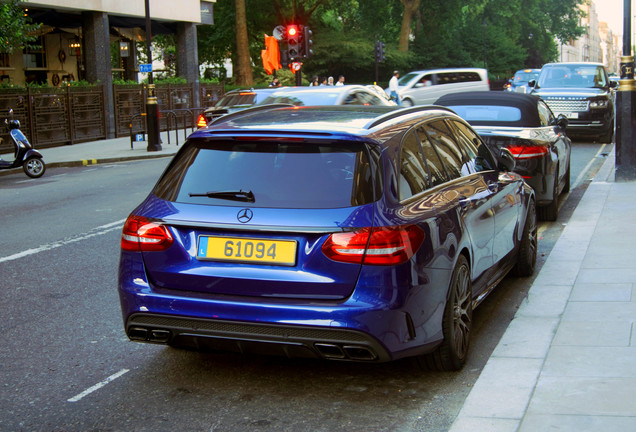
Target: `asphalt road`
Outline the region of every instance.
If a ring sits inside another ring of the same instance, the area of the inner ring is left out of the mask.
[[[2,247],[0,262],[2,297],[0,325],[0,431],[418,431],[446,431],[457,414],[467,394],[527,292],[532,279],[507,278],[474,313],[475,325],[471,356],[465,368],[457,373],[421,372],[408,360],[378,365],[343,363],[185,351],[159,346],[129,342],[123,330],[116,285],[120,230],[126,216],[147,194],[168,160],[162,159],[78,168],[51,168],[42,179],[31,180],[20,174],[0,177]],[[576,144],[572,161],[572,192],[562,198],[559,221],[540,225],[539,263],[541,267],[593,175],[610,149],[596,144]]]

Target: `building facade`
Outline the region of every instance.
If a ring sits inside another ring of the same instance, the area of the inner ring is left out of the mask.
[[[579,6],[586,16],[581,19],[580,25],[585,28],[585,33],[579,38],[560,45],[559,61],[564,62],[597,62],[605,64],[609,73],[618,73],[621,53],[621,36],[613,32],[605,22],[599,22],[596,10],[596,6],[594,2],[590,2]]]
[[[28,0],[22,3],[26,14],[36,23],[43,23],[38,33],[37,48],[26,48],[23,52],[0,56],[0,82],[21,85],[32,83],[46,84],[53,87],[62,86],[67,82],[81,80],[103,84],[105,89],[112,89],[113,79],[137,81],[139,70],[135,43],[146,41],[146,9],[144,0],[127,1],[117,0]],[[188,83],[198,83],[199,79],[197,44],[197,25],[213,23],[213,1],[181,0],[177,4],[172,0],[148,0],[152,35],[163,34],[176,34],[177,47],[176,70],[178,76],[185,78]],[[114,111],[112,90],[107,90],[104,98],[107,113],[111,113],[107,121],[107,137],[114,137]]]

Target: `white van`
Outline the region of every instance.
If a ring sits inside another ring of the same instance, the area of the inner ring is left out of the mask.
[[[468,91],[489,91],[490,88],[486,69],[476,68],[450,68],[446,69],[437,69],[423,70],[410,72],[399,79],[399,94],[402,106],[407,106],[433,104],[440,97],[447,94]],[[390,94],[388,87],[385,91]]]

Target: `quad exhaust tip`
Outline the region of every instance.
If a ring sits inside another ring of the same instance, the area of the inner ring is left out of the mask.
[[[326,359],[341,360],[369,361],[373,361],[377,359],[376,355],[372,350],[365,346],[347,345],[341,346],[336,344],[324,343],[315,343],[314,346],[321,355]]]
[[[138,341],[150,342],[159,343],[167,343],[171,335],[170,331],[161,329],[149,329],[141,327],[131,327],[128,331],[128,335],[131,340]]]

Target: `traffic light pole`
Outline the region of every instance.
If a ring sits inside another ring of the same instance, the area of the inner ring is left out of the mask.
[[[634,78],[634,57],[631,53],[631,0],[624,0],[623,56],[621,58],[621,75],[620,84],[616,96],[616,146],[615,179],[619,181],[625,181],[636,180],[636,113],[633,105],[636,100],[636,82]]]
[[[161,151],[162,147],[160,143],[159,116],[159,112],[152,70],[148,73],[148,81],[146,105],[147,143],[148,141],[147,152]],[[146,37],[148,52],[148,63],[152,66],[151,40],[152,38],[151,31],[151,23],[149,9],[149,0],[145,0],[145,17]]]

